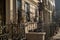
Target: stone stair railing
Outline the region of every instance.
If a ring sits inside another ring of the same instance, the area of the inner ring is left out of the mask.
[[[27,34],[30,30],[33,31],[35,29],[37,29],[37,23],[35,22],[29,22],[31,23],[26,23],[25,31]]]

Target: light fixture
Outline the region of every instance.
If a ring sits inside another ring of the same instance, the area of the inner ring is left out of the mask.
[[[40,1],[42,4],[42,0]]]

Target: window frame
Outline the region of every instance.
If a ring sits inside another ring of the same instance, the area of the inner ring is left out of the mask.
[[[25,10],[26,22],[29,22],[30,20],[30,4],[27,2],[25,2]]]
[[[18,22],[19,24],[22,18],[22,0],[16,0],[16,13],[18,13]]]

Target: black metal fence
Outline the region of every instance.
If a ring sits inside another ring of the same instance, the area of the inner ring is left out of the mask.
[[[24,25],[22,24],[6,24],[5,26],[1,25],[0,26],[0,40],[6,40],[10,39],[15,40],[19,40],[23,38],[24,37],[24,33],[25,29],[24,31]]]
[[[25,27],[27,27],[26,31],[27,29],[28,31],[29,32],[42,32],[42,28],[44,31],[45,32],[49,35],[52,34],[52,36],[55,30],[56,32],[56,27],[58,27],[54,25],[56,24],[53,24],[47,27],[46,25],[42,25],[44,26],[42,27],[41,23],[38,23],[34,22],[32,23],[26,23],[14,24],[6,24],[5,26],[1,25],[0,26],[0,40],[6,40],[10,39],[15,40],[20,40],[25,38],[25,34],[26,30],[25,32]],[[47,33],[50,32],[50,34]],[[49,32],[48,30],[49,28]]]

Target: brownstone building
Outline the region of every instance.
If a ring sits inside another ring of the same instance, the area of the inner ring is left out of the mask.
[[[35,31],[35,32],[46,32],[49,38],[50,30],[49,28],[50,23],[52,23],[52,14],[53,14],[53,9],[56,6],[54,5],[54,1],[51,0],[39,0],[39,2],[38,2],[38,0],[0,0],[0,24],[2,26],[1,28],[2,28],[3,33],[4,32],[3,29],[6,30],[6,32],[2,34],[10,34],[7,36],[8,39],[15,40],[15,39],[18,40],[18,39],[22,39],[23,37],[25,37],[25,33],[34,32]],[[39,29],[38,31],[38,28],[41,28],[41,30]],[[37,22],[39,25],[37,25]],[[40,7],[38,8],[38,6]],[[36,31],[37,28],[37,31]],[[38,12],[38,11],[40,11]],[[39,3],[39,4],[38,3]],[[39,10],[38,10],[39,9]],[[0,30],[1,31],[1,30]],[[40,31],[39,31],[40,30]],[[48,30],[48,31],[47,30]],[[48,39],[47,40],[48,40]]]
[[[40,21],[39,24],[41,24],[41,26],[38,27],[41,29],[41,31],[46,32],[46,40],[49,40],[49,39],[52,35],[54,35],[54,31],[56,30],[54,29],[55,27],[51,27],[51,24],[54,25],[52,24],[53,22],[52,20],[53,20],[54,10],[55,9],[55,0],[40,0],[40,2],[39,2],[39,13],[40,15],[39,15],[40,17],[39,17],[40,20],[39,20]],[[42,29],[41,28],[42,28]]]
[[[32,31],[37,28],[37,24],[38,16],[37,17],[38,13],[38,9],[37,4],[38,6],[38,0],[0,0],[0,23],[2,31],[1,29],[0,32],[4,32],[5,33],[1,33],[4,35],[5,34],[10,34],[8,35],[7,36],[8,40],[11,39],[12,40],[16,40],[14,39],[18,40],[19,38],[23,38],[21,36],[25,37],[24,36],[24,34],[29,32],[31,29]],[[6,36],[2,37],[4,38]],[[3,31],[5,30],[6,32]],[[2,30],[2,28],[3,28],[3,29]],[[3,40],[4,40],[5,39],[3,39]]]

